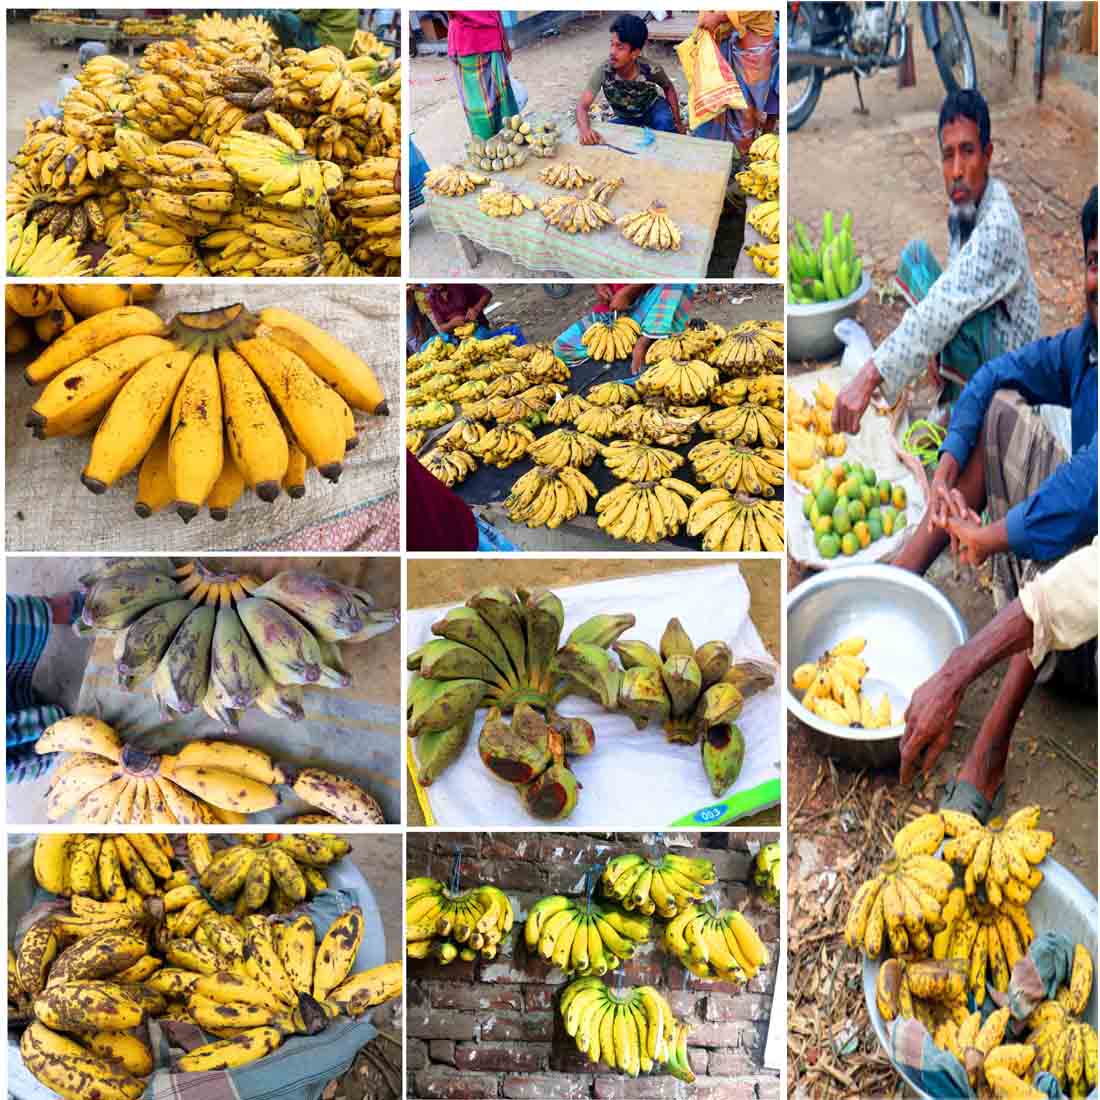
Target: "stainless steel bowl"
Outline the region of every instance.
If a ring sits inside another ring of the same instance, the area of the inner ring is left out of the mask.
[[[898,742],[905,725],[900,720],[914,690],[942,666],[953,650],[968,639],[968,628],[955,606],[931,584],[913,573],[889,565],[875,564],[838,568],[819,573],[795,588],[788,597],[787,622],[788,680],[787,709],[806,726],[819,750],[856,767],[891,767],[899,761]],[[790,687],[790,672],[801,664],[818,660],[832,646],[853,634],[867,638],[863,657],[870,669],[863,690],[876,704],[883,691],[889,695],[896,724],[888,729],[846,728],[826,721],[804,707]]]
[[[1058,931],[1087,948],[1095,961],[1097,954],[1097,900],[1074,874],[1048,857],[1041,865],[1044,878],[1028,902],[1027,911],[1037,936],[1046,931]],[[870,1021],[878,1039],[888,1057],[890,1052],[887,1025],[877,1009],[875,989],[881,961],[864,958],[862,975],[865,1000]],[[1097,992],[1095,982],[1084,1017],[1095,1028],[1097,1024]],[[903,1068],[894,1063],[894,1067],[918,1097],[928,1096],[919,1089]],[[1088,1096],[1095,1099],[1097,1092],[1095,1088]]]
[[[834,357],[840,352],[843,346],[835,334],[834,327],[840,320],[855,316],[859,304],[871,289],[871,282],[866,272],[862,276],[859,287],[847,298],[806,305],[787,303],[786,340],[788,359],[792,361],[808,359],[822,360]]]

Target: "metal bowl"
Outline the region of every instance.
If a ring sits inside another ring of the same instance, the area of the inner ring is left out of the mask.
[[[883,692],[889,695],[896,724],[887,729],[867,730],[836,725],[809,711],[787,685],[787,709],[811,730],[811,736],[819,750],[854,767],[891,767],[899,761],[898,741],[905,727],[901,718],[915,689],[943,666],[953,650],[967,641],[968,628],[955,606],[932,585],[914,573],[889,565],[870,564],[839,568],[816,574],[789,593],[787,615],[788,673],[801,664],[816,661],[832,646],[853,634],[867,638],[863,657],[870,669],[863,690],[876,703]]]
[[[1045,876],[1027,904],[1027,911],[1037,936],[1046,931],[1058,931],[1087,948],[1095,961],[1097,954],[1097,899],[1071,872],[1048,857],[1040,866]],[[888,1057],[890,1050],[886,1024],[878,1011],[875,993],[876,983],[881,962],[865,958],[863,962],[863,989],[869,1018],[878,1039]],[[1095,982],[1084,1016],[1095,1028],[1097,1024],[1097,991]],[[894,1063],[894,1068],[918,1096],[924,1098],[928,1095],[919,1089],[903,1068]],[[1095,1088],[1088,1096],[1095,1098],[1098,1092]]]
[[[823,360],[835,357],[844,346],[834,332],[834,326],[842,319],[854,317],[859,304],[871,289],[871,282],[868,274],[864,271],[859,287],[846,298],[807,305],[787,303],[786,343],[789,360]]]

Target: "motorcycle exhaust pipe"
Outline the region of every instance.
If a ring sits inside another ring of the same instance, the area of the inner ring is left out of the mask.
[[[800,47],[789,43],[787,53],[787,68],[808,67],[842,69],[855,68],[856,58],[847,51],[826,47]]]

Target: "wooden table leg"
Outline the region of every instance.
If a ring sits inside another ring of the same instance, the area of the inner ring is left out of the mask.
[[[454,234],[460,256],[464,259],[467,265],[472,269],[477,267],[480,261],[480,255],[474,243],[465,236],[460,234]]]

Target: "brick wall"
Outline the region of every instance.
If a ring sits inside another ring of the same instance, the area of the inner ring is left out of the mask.
[[[493,960],[441,965],[433,959],[408,961],[407,1024],[408,1095],[416,1100],[512,1098],[516,1100],[650,1100],[778,1100],[780,1074],[762,1067],[779,948],[779,912],[760,904],[752,880],[748,839],[767,844],[776,834],[670,833],[663,835],[676,852],[712,859],[718,875],[722,908],[742,907],[768,947],[771,962],[746,985],[698,980],[659,947],[656,937],[622,965],[625,986],[651,984],[664,993],[676,1015],[691,1021],[690,1060],[697,1079],[691,1086],[662,1071],[630,1079],[601,1064],[593,1067],[565,1031],[556,1005],[568,978],[537,956],[528,958],[522,928],[529,905],[546,894],[581,892],[586,868],[626,851],[641,850],[652,856],[652,836],[637,834],[488,833],[456,834],[418,832],[407,834],[407,876],[427,875],[448,882],[456,844],[463,848],[462,888],[486,882],[507,892],[516,911],[515,927]],[[618,970],[605,979],[615,983]]]

